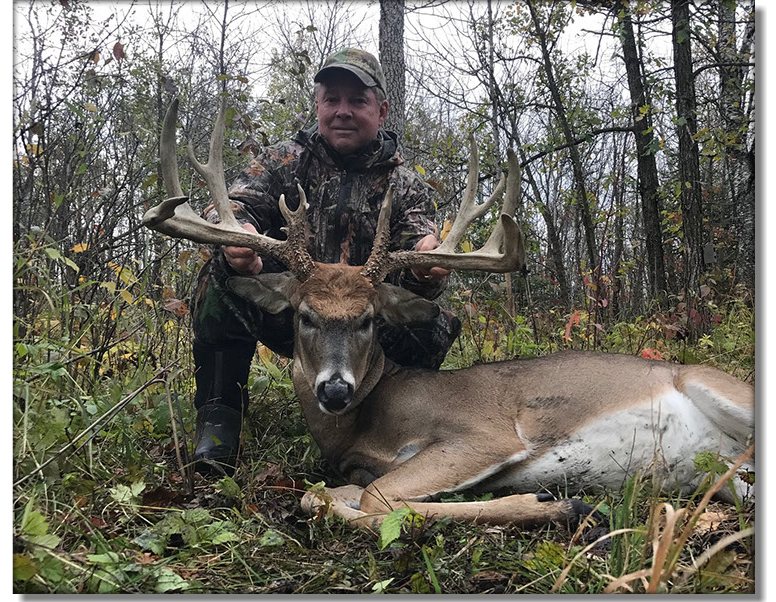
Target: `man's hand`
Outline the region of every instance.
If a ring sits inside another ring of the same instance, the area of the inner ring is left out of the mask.
[[[450,270],[439,267],[432,267],[430,268],[412,268],[411,270],[416,279],[421,280],[439,280],[450,274]],[[421,251],[432,250],[440,246],[440,243],[434,234],[430,234],[419,240],[415,247],[415,251]]]
[[[263,267],[262,261],[255,251],[249,248],[242,247],[224,246],[223,250],[225,258],[229,265],[237,272],[244,275],[256,275],[260,273]],[[251,223],[244,223],[241,227],[248,231],[256,233],[256,229]]]

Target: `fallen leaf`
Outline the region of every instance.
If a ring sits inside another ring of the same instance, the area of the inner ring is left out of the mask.
[[[695,533],[703,533],[717,529],[720,525],[728,519],[728,515],[722,512],[706,511],[700,515],[695,525],[694,530]]]

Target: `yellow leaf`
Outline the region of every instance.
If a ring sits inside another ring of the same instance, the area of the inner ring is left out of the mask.
[[[154,303],[153,300],[147,297],[145,297],[143,298],[146,304],[153,308],[154,307]]]
[[[273,352],[267,347],[263,345],[259,345],[258,352],[259,356],[263,363],[269,363],[273,356]]]
[[[444,241],[448,235],[451,230],[452,226],[452,221],[448,220],[444,220],[443,228],[440,234],[440,237],[442,241]]]
[[[122,289],[119,293],[122,298],[127,304],[132,305],[134,304],[134,299],[131,293],[126,289]]]
[[[116,284],[113,282],[109,282],[105,281],[107,282],[102,282],[100,286],[104,288],[110,292],[111,294],[115,293],[116,288]]]
[[[472,252],[473,248],[472,244],[468,241],[464,241],[461,245],[461,249],[466,253],[468,253]]]
[[[88,249],[88,244],[86,243],[79,243],[75,245],[70,249],[70,250],[74,252],[75,253],[79,253],[83,252]]]
[[[426,173],[425,169],[420,165],[416,163],[415,168],[421,175],[425,177]]]
[[[137,279],[129,268],[115,264],[114,262],[108,262],[108,265],[114,272],[126,285],[130,285],[136,283]]]
[[[95,104],[91,103],[86,103],[83,108],[91,112],[97,112],[98,110],[97,106]]]

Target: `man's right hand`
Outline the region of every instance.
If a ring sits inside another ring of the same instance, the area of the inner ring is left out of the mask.
[[[223,250],[225,258],[229,265],[237,272],[244,275],[256,275],[260,273],[263,267],[263,262],[253,249],[242,247],[224,246]],[[256,233],[256,229],[251,223],[244,223],[241,227],[248,231]]]

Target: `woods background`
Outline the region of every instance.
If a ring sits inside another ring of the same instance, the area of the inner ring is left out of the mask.
[[[754,381],[755,210],[755,4],[749,1],[475,2],[385,0],[380,2],[95,2],[44,0],[14,3],[13,184],[14,497],[20,526],[33,511],[53,525],[28,537],[52,536],[48,548],[67,545],[71,565],[90,537],[85,526],[56,532],[51,518],[74,506],[76,525],[116,519],[125,538],[140,510],[124,521],[90,509],[107,506],[121,512],[151,491],[195,491],[179,447],[193,421],[188,296],[208,251],[190,243],[164,238],[140,226],[143,213],[164,198],[158,156],[161,117],[174,94],[181,95],[181,127],[203,157],[220,97],[229,97],[225,159],[229,183],[260,147],[285,139],[314,122],[312,77],[331,51],[354,45],[379,55],[389,84],[389,128],[399,133],[405,159],[439,194],[438,227],[455,213],[465,183],[469,133],[480,141],[481,195],[487,199],[505,165],[507,147],[517,150],[523,169],[523,200],[517,214],[527,243],[528,275],[455,274],[441,301],[464,320],[464,332],[447,363],[452,366],[542,354],[567,348],[619,351],[656,359],[716,365],[748,381]],[[92,582],[60,560],[19,553],[22,581],[52,592],[107,587],[108,578]],[[251,378],[252,394],[264,400],[290,391],[286,363],[260,347]],[[314,466],[308,452],[271,452],[259,419],[254,442],[262,464]],[[181,181],[197,209],[208,204],[205,186],[180,152]],[[476,226],[465,246],[482,244],[496,215]],[[309,443],[289,420],[294,439]]]

